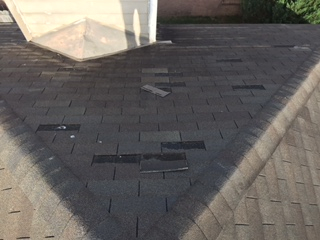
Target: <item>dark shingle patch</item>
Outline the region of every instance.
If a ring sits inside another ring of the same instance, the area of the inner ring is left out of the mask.
[[[201,149],[205,149],[205,145],[203,141],[189,141],[187,142],[165,142],[161,143],[161,147],[162,149],[177,150],[184,150]]]
[[[158,88],[166,92],[170,92],[171,94],[172,90],[171,88],[164,87],[160,87]]]
[[[141,155],[139,154],[130,154],[126,155],[96,155],[93,157],[93,161],[92,164],[111,163],[139,163],[141,159]]]
[[[162,82],[158,82],[160,83],[155,83],[155,86],[161,88],[165,88],[180,87],[186,87],[186,83],[184,82],[178,82],[170,83]]]
[[[183,75],[183,73],[155,73],[155,76],[160,77],[182,77]]]
[[[232,86],[233,90],[266,90],[264,86],[262,85],[234,85]]]
[[[135,164],[140,163],[140,173],[163,172],[176,171],[187,170],[188,166],[185,153],[150,153],[148,154],[139,154],[117,155],[95,155],[93,158],[92,164],[102,164],[106,163],[119,164]]]
[[[228,59],[217,59],[216,62],[242,62],[242,59],[238,58],[232,58]]]
[[[153,153],[151,154],[145,154],[142,156],[142,160],[147,160],[156,159],[160,161],[166,161],[181,160],[185,160],[186,158],[186,157],[185,153]]]
[[[291,48],[295,47],[295,45],[281,44],[279,45],[273,45],[273,47],[278,48]]]

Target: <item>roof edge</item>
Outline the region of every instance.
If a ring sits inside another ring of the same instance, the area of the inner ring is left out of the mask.
[[[16,184],[30,201],[34,210],[33,214],[30,237],[35,239],[44,238],[47,236],[54,236],[59,239],[131,239],[131,237],[123,228],[123,224],[109,213],[103,203],[86,188],[84,183],[82,183],[48,147],[44,145],[36,135],[13,111],[4,100],[0,100],[0,158]]]

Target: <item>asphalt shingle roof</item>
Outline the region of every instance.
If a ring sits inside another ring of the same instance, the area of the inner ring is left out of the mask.
[[[319,221],[319,171],[317,158],[318,150],[318,90],[319,72],[317,64],[319,59],[318,48],[314,41],[320,34],[317,25],[168,25],[159,27],[159,40],[172,40],[173,44],[160,44],[100,59],[79,63],[25,42],[17,26],[13,24],[2,24],[0,35],[0,91],[2,100],[0,108],[1,137],[0,158],[0,239],[32,238],[91,239],[244,239],[248,236],[258,239],[277,237],[283,239],[317,236]],[[174,172],[140,173],[139,159],[148,156],[178,153],[186,159],[189,170]],[[147,83],[172,93],[162,98],[139,89]],[[269,209],[277,210],[271,215]],[[285,215],[289,212],[295,216]]]

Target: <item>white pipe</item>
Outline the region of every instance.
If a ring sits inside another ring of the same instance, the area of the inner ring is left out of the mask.
[[[148,19],[149,37],[149,42],[152,43],[156,41],[156,37],[157,23],[157,14],[158,4],[158,0],[149,0],[149,14]]]

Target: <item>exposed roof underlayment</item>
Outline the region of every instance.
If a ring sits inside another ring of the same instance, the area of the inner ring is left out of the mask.
[[[80,61],[96,58],[139,47],[148,45],[155,42],[157,9],[157,0],[135,0],[131,1],[123,0],[116,0],[104,1],[94,0],[88,1],[80,0],[70,0],[68,1],[56,0],[51,3],[36,0],[32,0],[27,2],[23,0],[5,0],[7,5],[27,40],[32,42],[42,47],[62,54],[70,58]]]

